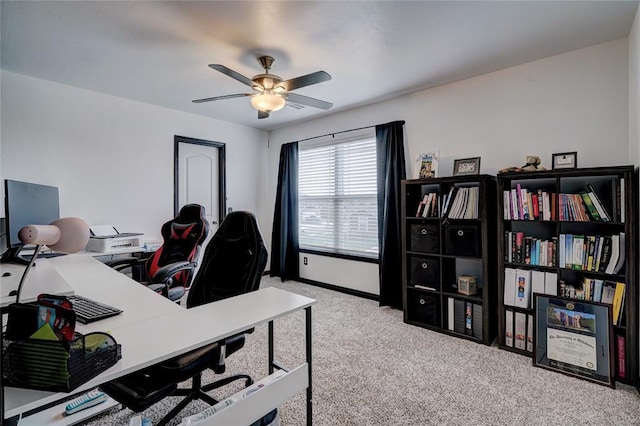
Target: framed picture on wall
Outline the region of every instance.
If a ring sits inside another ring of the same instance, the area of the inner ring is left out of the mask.
[[[423,153],[419,155],[416,161],[415,168],[415,178],[433,178],[437,176],[438,166],[438,154],[434,152],[430,152],[426,153]]]
[[[552,154],[552,169],[568,169],[577,168],[577,152],[567,152],[565,153],[560,153]]]
[[[481,157],[474,157],[472,158],[460,159],[454,160],[454,167],[453,174],[454,176],[469,175],[478,175],[480,171],[480,161]]]

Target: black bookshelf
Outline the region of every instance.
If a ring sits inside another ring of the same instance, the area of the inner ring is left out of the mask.
[[[404,322],[488,345],[495,339],[497,328],[496,303],[497,294],[496,277],[496,182],[495,177],[487,175],[468,176],[407,180],[402,181],[402,245]],[[476,292],[471,294],[458,287],[458,277],[469,277],[476,282]],[[421,201],[431,201],[427,216],[423,217],[425,207],[418,208]],[[454,201],[459,195],[461,207],[454,210]],[[445,201],[450,193],[451,199],[445,212]]]
[[[638,376],[637,273],[637,176],[633,166],[617,166],[499,174],[497,178],[498,218],[498,343],[500,348],[531,357],[534,344],[532,330],[528,323],[533,320],[533,307],[531,294],[535,292],[598,302],[604,297],[600,286],[624,284],[625,293],[621,316],[613,327],[614,360],[616,381],[636,385]],[[509,291],[515,286],[519,277],[531,277],[528,302]],[[611,245],[615,241],[624,253],[617,268],[607,268],[610,262],[607,246]],[[593,197],[594,192],[601,209],[587,206]],[[519,211],[514,211],[513,205],[519,206]]]

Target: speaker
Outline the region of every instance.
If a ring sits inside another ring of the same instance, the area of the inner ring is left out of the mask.
[[[479,226],[469,225],[449,225],[444,228],[445,255],[479,257],[481,252],[480,235],[480,231]]]
[[[440,275],[439,266],[439,259],[432,259],[413,257],[411,259],[410,277],[409,281],[412,286],[419,285],[432,288],[438,292],[440,287],[439,280]]]
[[[413,251],[428,253],[439,253],[440,240],[439,227],[438,225],[412,224],[410,227],[410,250]]]

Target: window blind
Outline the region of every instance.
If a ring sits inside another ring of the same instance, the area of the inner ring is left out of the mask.
[[[376,149],[375,136],[361,137],[357,139],[343,140],[333,142],[301,146],[299,154],[299,237],[300,248],[333,253],[359,256],[378,259],[376,159]]]

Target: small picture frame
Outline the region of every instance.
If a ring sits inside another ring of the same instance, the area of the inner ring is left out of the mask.
[[[415,176],[420,179],[427,178],[436,178],[438,171],[438,154],[434,152],[429,152],[425,153],[421,153],[418,157],[416,161],[415,168]]]
[[[577,168],[577,152],[566,152],[564,153],[558,153],[552,154],[552,169],[573,169]]]
[[[481,157],[474,157],[472,158],[460,159],[454,160],[454,167],[453,174],[454,176],[471,175],[478,175],[480,172],[480,163]]]

